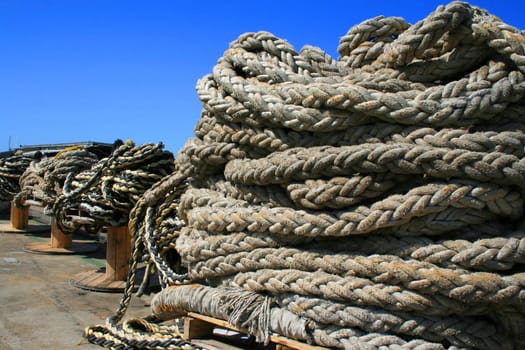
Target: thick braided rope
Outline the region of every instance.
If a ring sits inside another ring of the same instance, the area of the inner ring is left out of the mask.
[[[437,269],[432,264],[401,260],[397,257],[383,256],[372,258],[345,256],[323,256],[313,253],[304,253],[298,250],[281,248],[282,249],[260,249],[250,253],[241,253],[198,263],[192,269],[193,273],[189,275],[196,280],[204,278],[225,278],[249,271],[260,271],[266,269],[295,269],[317,275],[326,276],[317,280],[312,277],[311,285],[319,283],[319,286],[306,288],[299,294],[307,296],[311,289],[320,290],[329,288],[335,284],[346,284],[350,285],[358,280],[350,278],[354,276],[369,279],[373,282],[392,286],[397,285],[402,286],[405,290],[417,292],[420,296],[432,299],[436,293],[451,299],[461,301],[459,310],[465,309],[462,303],[477,304],[520,305],[524,296],[523,288],[524,280],[523,274],[519,274],[503,277],[493,274],[479,272],[475,273],[454,271],[449,269]],[[284,278],[286,284],[291,283],[290,276]],[[278,274],[270,277],[274,281],[279,280]],[[342,277],[330,279],[328,274]],[[400,293],[397,289],[392,294]]]
[[[89,327],[85,330],[84,337],[90,342],[108,348],[118,350],[147,349],[160,349],[187,350],[200,350],[201,348],[197,347],[185,340],[180,336],[173,336],[178,332],[176,327],[164,329],[157,327],[153,324],[144,322],[143,320],[128,320],[125,325],[121,328],[97,326]]]
[[[472,315],[483,315],[493,309],[492,305],[463,300],[462,296],[475,298],[475,294],[471,294],[472,288],[459,288],[449,295],[429,294],[420,293],[403,287],[374,282],[369,279],[351,276],[343,277],[326,273],[319,271],[311,272],[292,269],[278,270],[263,269],[252,272],[238,273],[231,279],[223,279],[226,286],[238,287],[257,292],[267,292],[271,294],[282,294],[291,293],[306,296],[315,296],[334,301],[351,303],[360,306],[371,306],[383,308],[387,310],[413,312],[428,315],[443,316],[455,314]],[[509,304],[513,308],[522,309],[520,291],[511,294]],[[505,299],[504,295],[495,295],[496,298],[501,297]],[[511,287],[510,291],[515,291],[515,287]],[[512,295],[518,295],[514,299]]]
[[[327,180],[320,179],[316,180],[307,180],[303,182],[291,183],[286,186],[273,185],[263,186],[234,184],[220,180],[210,184],[210,188],[219,192],[224,193],[233,198],[241,199],[251,203],[279,206],[297,206],[312,209],[335,208],[342,208],[359,203],[364,200],[377,197],[385,193],[409,178],[402,176],[393,176],[387,173],[362,176],[355,176],[350,178],[338,177]]]
[[[198,136],[208,143],[234,143],[259,149],[268,153],[285,150],[294,147],[308,147],[324,145],[342,146],[376,142],[395,143],[406,143],[422,145],[455,149],[462,149],[487,153],[495,151],[522,157],[524,153],[525,137],[521,130],[505,131],[500,132],[488,131],[469,132],[468,130],[447,128],[442,129],[424,128],[417,126],[407,126],[399,124],[381,123],[369,124],[326,134],[299,132],[291,132],[284,128],[254,128],[238,123],[220,122],[204,114],[200,120],[196,132]]]
[[[316,82],[315,77],[307,84],[286,85],[285,90],[276,85],[266,85],[250,80],[239,78],[229,62],[220,61],[214,69],[214,75],[202,79],[197,86],[198,93],[208,111],[228,121],[246,122],[254,126],[270,125],[283,126],[300,131],[333,131],[368,123],[375,119],[406,124],[420,123],[437,126],[462,126],[494,118],[508,105],[520,100],[523,93],[522,88],[523,76],[522,72],[513,72],[506,77],[505,65],[500,63],[490,63],[488,69],[472,72],[468,78],[439,87],[421,91],[413,90],[412,94],[400,93],[386,93],[339,82]],[[497,82],[499,87],[509,91],[503,94],[484,89],[482,94],[480,87],[486,85],[492,85]],[[234,99],[229,99],[216,89],[217,82]],[[253,112],[263,118],[260,123],[255,119],[245,120]],[[235,58],[238,50],[234,52],[224,54]],[[249,104],[249,109],[242,103]]]
[[[357,327],[369,332],[405,334],[413,336],[422,336],[426,339],[437,341],[447,340],[456,346],[469,347],[473,346],[481,349],[512,348],[512,343],[499,334],[497,325],[474,317],[462,317],[454,315],[449,317],[435,318],[400,312],[389,312],[379,309],[350,306],[340,303],[328,302],[322,299],[302,297],[297,295],[282,295],[277,303],[301,316],[309,318],[323,324],[336,324],[346,327]]]
[[[14,199],[18,201],[22,201],[28,198],[34,198],[41,201],[44,206],[45,213],[51,214],[55,198],[62,194],[62,189],[66,179],[69,174],[75,174],[88,169],[99,160],[98,156],[86,149],[76,149],[70,151],[66,150],[53,157],[47,157],[31,163],[19,179],[21,190]]]
[[[112,316],[108,317],[104,325],[96,325],[90,326],[85,328],[84,337],[90,342],[105,347],[112,348],[116,344],[122,349],[133,349],[139,336],[133,330],[129,331],[119,324],[124,316],[132,297],[138,265],[144,258],[143,254],[145,243],[143,238],[145,235],[141,228],[137,228],[135,211],[147,210],[152,204],[152,200],[158,196],[165,197],[171,190],[174,185],[181,186],[187,178],[184,174],[184,170],[180,170],[179,176],[170,176],[164,178],[144,193],[130,213],[130,219],[128,225],[132,233],[131,238],[131,244],[132,250],[130,258],[128,273],[124,290],[120,303],[116,311]],[[141,342],[141,347],[147,349],[165,348],[182,349],[200,349],[182,340],[182,346],[179,338],[173,339],[173,333],[178,334],[178,329],[174,326],[166,336],[170,339],[166,340],[165,334],[151,334],[152,339],[151,342]],[[162,274],[161,281],[166,286],[166,281],[181,280],[186,276],[177,276],[173,273],[171,268],[165,269],[158,265],[159,263],[163,264],[162,257],[150,252],[149,256],[158,269]],[[143,290],[143,285],[139,290]]]
[[[234,205],[240,201],[219,200],[219,204],[211,205],[207,202],[205,207],[199,207],[184,213],[185,208],[181,208],[182,215],[187,218],[187,222],[193,227],[217,232],[219,231],[236,232],[246,230],[253,232],[270,232],[284,235],[291,234],[308,237],[317,236],[334,236],[339,237],[349,235],[369,233],[379,229],[395,226],[410,222],[410,218],[437,213],[450,206],[464,207],[481,210],[486,208],[488,212],[504,216],[517,217],[521,214],[522,202],[518,194],[510,193],[508,197],[512,202],[506,202],[506,191],[500,191],[473,186],[460,186],[453,184],[444,185],[429,185],[411,190],[404,196],[394,195],[375,203],[370,208],[362,206],[354,208],[353,212],[329,213],[318,213],[314,214],[288,208],[268,208],[260,206],[253,206],[249,207],[246,201],[242,206]],[[192,192],[188,192],[183,196],[192,196]],[[202,195],[197,198],[202,201]],[[496,197],[490,198],[491,193]]]
[[[96,163],[91,168],[76,174],[70,173],[64,184],[63,194],[58,198],[54,206],[53,211],[57,219],[57,223],[66,233],[78,229],[78,224],[68,220],[67,212],[72,209],[81,211],[94,220],[94,226],[116,226],[127,224],[129,212],[144,192],[155,183],[171,172],[174,168],[172,152],[163,151],[163,143],[135,146],[132,142],[128,142],[115,149],[112,154]]]
[[[407,260],[402,260],[398,257],[385,255],[370,257],[363,257],[348,255],[330,255],[326,256],[320,253],[310,253],[291,248],[267,248],[220,257],[198,263],[193,266],[190,275],[192,279],[197,280],[207,278],[233,276],[240,272],[255,271],[265,269],[285,269],[290,268],[312,272],[321,271],[343,277],[355,276],[367,278],[375,282],[393,285],[401,285],[408,289],[427,294],[437,293],[466,302],[482,302],[502,304],[512,303],[519,304],[525,296],[525,275],[521,273],[503,277],[496,274],[438,268],[434,265],[429,263]]]
[[[168,319],[182,315],[189,311],[199,312],[210,315],[220,319],[227,320],[236,327],[248,329],[249,333],[256,336],[258,341],[268,343],[272,324],[269,321],[278,315],[270,309],[270,299],[266,297],[240,289],[215,289],[207,287],[190,285],[186,286],[169,287],[158,294],[152,299],[152,311],[158,317]],[[308,339],[307,331],[305,323],[292,313],[287,316],[293,319],[287,327],[295,327],[294,333],[301,334],[302,341]],[[253,319],[255,308],[262,316]],[[281,325],[285,322],[276,322],[275,325]]]
[[[210,206],[214,208],[221,208],[221,206],[225,206],[227,208],[237,208],[237,206],[235,206],[239,203],[236,201],[231,201],[228,204],[228,200],[222,200],[218,202],[211,202],[207,199],[208,203],[205,199],[204,201],[201,195],[200,200],[207,203],[205,205]],[[220,160],[218,157],[215,161],[214,159],[213,164],[221,164],[219,163],[226,164],[229,160],[227,159],[233,155],[231,153],[227,153],[225,158],[221,158],[224,160]],[[240,231],[239,227],[234,226],[230,226],[234,220],[232,220],[228,224],[224,225],[229,228],[227,230],[231,232],[234,231]],[[258,168],[253,170],[254,173],[258,173],[260,174],[264,171],[268,169],[268,168],[266,164]],[[207,227],[207,230],[212,231],[217,231],[217,229],[221,230],[223,226],[220,224],[215,225],[215,223],[212,227]],[[183,217],[190,215],[193,210],[194,209],[191,209],[189,214],[185,212],[187,210],[188,204],[185,204],[186,207],[183,206],[182,213]],[[233,182],[237,183],[242,182],[237,179],[235,178],[229,177],[228,179]],[[282,167],[284,168],[288,168],[288,172],[292,168],[287,164],[286,164]],[[266,220],[268,217],[265,213],[262,213],[261,217],[265,217]],[[304,176],[305,180],[312,176],[310,174]],[[465,178],[472,178],[470,173],[465,176]],[[277,183],[287,183],[288,181],[289,180],[285,180]],[[444,174],[443,177],[450,177],[450,175],[448,174]],[[203,161],[208,162],[209,165],[213,162],[208,161],[210,160],[205,160]],[[319,172],[326,176],[326,172],[320,171]],[[236,166],[232,165],[232,168],[238,168],[236,163],[235,165]],[[245,208],[247,206],[242,204],[241,208]],[[272,178],[282,178],[279,176],[275,176]],[[469,158],[470,154],[463,158]],[[186,203],[188,201],[183,199],[183,202]],[[274,233],[279,231],[279,229],[276,229]],[[220,153],[218,152],[216,153],[213,154],[219,155]],[[308,157],[311,157],[311,152],[308,155]],[[310,151],[312,150],[308,149],[305,153]],[[448,157],[443,157],[450,159],[450,156],[446,156]],[[452,174],[457,176],[458,171],[457,170],[456,174]],[[382,153],[382,151],[378,151],[377,153]],[[481,180],[487,180],[485,179],[477,178]],[[190,226],[196,226],[190,223]],[[478,149],[475,149],[474,152],[478,151]],[[210,158],[201,158],[204,159],[212,159]],[[241,183],[246,183],[246,181],[241,181],[243,182]],[[258,210],[262,208],[258,208],[254,210]],[[238,215],[238,211],[234,213]],[[261,229],[261,231],[265,231],[265,229]],[[495,65],[494,68],[495,68],[499,66]],[[496,73],[497,70],[492,71]],[[234,164],[231,162],[227,164]],[[228,176],[228,173],[226,172],[226,176]],[[492,150],[488,151],[492,153]],[[362,169],[358,169],[359,172]],[[279,220],[275,220],[276,223]],[[450,86],[448,89],[451,90]],[[199,154],[197,153],[192,153],[195,154]],[[234,158],[236,157],[233,154]],[[311,221],[309,220],[304,220],[307,221]],[[469,149],[468,147],[465,149]],[[247,166],[247,168],[249,167],[251,166]],[[263,175],[260,176],[264,176],[264,173]],[[312,163],[314,163],[313,160]],[[191,207],[191,205],[188,206]],[[459,148],[461,147],[456,147]],[[210,149],[212,148],[207,148]],[[292,170],[293,172],[293,167]],[[185,198],[187,197],[182,197]],[[518,207],[520,206],[519,204]],[[233,215],[233,210],[232,213]],[[224,215],[227,216],[229,215]]]
[[[91,342],[103,346],[108,342],[114,344],[112,337],[117,336],[119,340],[134,341],[134,334],[125,334],[122,338],[122,326],[118,324],[124,316],[132,297],[138,264],[143,258],[142,254],[143,248],[146,244],[144,241],[144,226],[139,226],[137,219],[141,214],[145,215],[157,197],[170,198],[169,194],[175,186],[182,190],[189,174],[192,168],[187,162],[185,166],[180,167],[172,174],[175,176],[167,176],[146,191],[133,208],[130,214],[130,219],[128,224],[129,228],[132,233],[132,249],[126,284],[121,300],[115,314],[108,318],[105,325],[100,325],[90,326],[86,328],[85,333],[86,338]],[[166,285],[167,281],[178,281],[186,279],[186,275],[178,275],[170,268],[161,268],[166,265],[162,260],[162,256],[149,252],[149,256],[162,275],[160,280]],[[175,190],[173,195],[178,194]]]
[[[20,186],[19,182],[20,178],[31,162],[32,158],[22,154],[16,154],[4,158],[0,158],[0,200],[7,201],[11,201],[20,190]]]
[[[372,173],[381,172],[392,172],[396,174],[403,174],[426,175],[442,179],[454,177],[521,186],[525,178],[525,162],[515,156],[497,152],[485,153],[458,149],[454,150],[443,148],[397,144],[392,145],[382,144],[363,144],[356,146],[296,148],[287,151],[275,152],[265,158],[244,160],[236,159],[227,163],[225,170],[225,175],[228,180],[239,183],[264,185],[272,183],[285,183],[290,181],[325,176],[342,176],[350,172]]]
[[[243,308],[256,307],[250,303],[259,303],[260,296],[255,295],[251,299],[251,293],[244,291],[238,291],[234,289],[212,288],[201,286],[197,287],[192,285],[183,287],[172,287],[165,289],[154,297],[152,301],[152,309],[154,314],[159,317],[168,319],[182,315],[189,311],[207,314],[222,319],[227,319],[233,324],[244,327],[232,320],[236,313],[236,309],[241,303],[246,301],[238,300],[248,297],[250,305]],[[388,337],[380,333],[374,333],[366,334],[359,330],[348,327],[343,331],[311,322],[309,323],[286,310],[274,307],[270,310],[272,323],[267,325],[275,332],[279,333],[294,334],[296,339],[307,340],[311,338],[316,338],[319,344],[327,346],[345,347],[345,342],[357,347],[364,346],[371,341],[381,342],[383,347],[389,349],[410,349],[414,348],[427,349],[445,349],[438,344],[420,341],[411,343],[395,336]],[[229,299],[237,299],[233,304]],[[245,324],[250,323],[245,320]]]
[[[315,250],[329,250],[333,252],[351,252],[357,255],[372,254],[394,255],[406,259],[411,259],[423,261],[439,266],[450,268],[462,267],[466,269],[485,271],[510,270],[516,264],[523,264],[525,260],[525,235],[521,232],[516,232],[504,237],[487,238],[471,241],[464,239],[434,241],[428,237],[412,236],[414,237],[378,236],[353,237],[352,240],[338,241],[315,242],[308,245],[302,244],[300,248],[304,251]],[[218,257],[223,257],[241,252],[249,252],[261,248],[275,248],[287,243],[294,243],[274,236],[265,234],[253,235],[245,233],[210,234],[206,231],[183,229],[177,241],[177,250],[186,262],[193,263]]]
[[[340,41],[338,61],[317,48],[306,46],[300,51],[268,32],[246,33],[233,42],[210,73],[197,83],[197,92],[203,104],[202,116],[192,137],[177,154],[174,171],[146,191],[130,212],[130,229],[135,237],[132,272],[143,248],[161,275],[163,294],[173,292],[167,285],[195,282],[210,286],[211,292],[197,295],[186,291],[174,299],[161,298],[156,308],[180,310],[165,317],[178,317],[198,304],[208,305],[216,292],[226,286],[255,295],[268,296],[312,325],[309,338],[314,344],[343,349],[521,349],[525,341],[521,331],[525,326],[523,280],[523,177],[525,89],[523,33],[480,9],[456,1],[438,9],[412,27],[400,18],[376,17],[353,28]],[[115,317],[109,322],[117,330],[132,293],[127,289]],[[238,305],[250,320],[260,319],[260,311]],[[304,339],[289,330],[280,329],[282,335]],[[209,307],[196,311],[218,316]],[[262,332],[265,322],[257,323]]]
[[[428,15],[426,19],[415,24],[402,33],[397,41],[393,44],[388,46],[380,60],[386,63],[397,66],[405,66],[416,58],[421,58],[427,55],[438,56],[442,55],[447,48],[441,39],[447,33],[447,40],[457,42],[467,36],[465,32],[468,28],[477,18],[473,14],[477,12],[484,17],[481,11],[464,6],[460,3],[452,3],[451,5],[438,7],[434,12]]]

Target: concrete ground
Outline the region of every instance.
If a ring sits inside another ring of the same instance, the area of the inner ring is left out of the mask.
[[[8,233],[6,227],[11,228],[8,207],[0,207],[0,350],[83,350],[104,348],[87,342],[83,337],[84,328],[91,325],[103,325],[107,317],[112,316],[120,304],[122,292],[112,293],[89,291],[73,286],[71,282],[77,274],[89,271],[94,271],[105,267],[106,259],[105,233],[92,236],[84,232],[74,233],[73,241],[95,245],[98,249],[91,253],[67,255],[54,255],[29,253],[24,248],[28,243],[41,242],[50,242],[50,220],[37,210],[28,212],[30,216],[29,225],[32,230],[41,229],[36,232]],[[244,335],[236,332],[228,331],[219,327],[215,336],[206,335],[193,340],[194,345],[211,350],[276,350],[276,344],[272,343],[267,346],[255,343]],[[130,305],[123,319],[142,318],[150,314],[150,303],[153,296],[160,288],[153,279],[150,285],[156,286],[151,295],[133,296]],[[302,346],[289,349],[303,349]],[[307,348],[324,349],[315,347]]]
[[[106,317],[111,316],[118,307],[122,293],[105,293],[88,291],[72,286],[69,281],[77,273],[93,270],[105,266],[105,244],[99,242],[86,234],[82,236],[74,235],[73,240],[85,240],[92,244],[98,245],[98,250],[92,253],[76,255],[47,255],[24,252],[23,248],[26,243],[38,241],[43,242],[49,241],[50,231],[38,233],[10,233],[0,232],[0,350],[97,349],[103,348],[86,342],[82,336],[85,327],[94,324],[104,324]],[[125,318],[148,316],[150,310],[149,303],[152,295],[139,298],[134,296]],[[0,220],[3,224],[9,222],[5,215]],[[30,224],[42,224],[31,219]]]

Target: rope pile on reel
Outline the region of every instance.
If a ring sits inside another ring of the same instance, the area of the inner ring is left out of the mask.
[[[99,160],[98,155],[83,147],[72,147],[72,148],[61,151],[52,157],[43,157],[33,160],[21,176],[19,181],[21,190],[14,198],[19,205],[27,199],[34,198],[40,201],[44,207],[44,213],[47,215],[53,215],[52,209],[56,198],[62,194],[62,189],[67,176],[71,173],[75,174],[88,169]]]
[[[70,172],[65,180],[62,194],[56,200],[53,207],[53,211],[58,227],[64,232],[74,232],[82,226],[94,227],[127,225],[130,211],[141,195],[154,184],[174,170],[174,159],[172,153],[163,149],[164,145],[162,143],[137,146],[132,142],[128,141],[117,148],[108,156],[95,163],[88,169],[75,174]],[[71,212],[77,212],[88,218],[90,222],[76,221]]]
[[[23,154],[16,154],[4,158],[0,158],[0,200],[5,201],[11,201],[20,190],[19,180],[22,175],[31,162],[32,158]]]
[[[525,234],[522,221],[525,180],[525,34],[484,11],[466,3],[452,2],[411,26],[401,18],[376,17],[353,27],[340,39],[338,61],[314,46],[296,52],[291,45],[267,32],[247,33],[232,42],[213,70],[196,85],[204,109],[194,133],[176,157],[175,171],[144,193],[131,212],[129,225],[136,249],[146,247],[162,278],[164,288],[151,303],[156,320],[178,317],[191,310],[225,319],[267,342],[270,332],[328,347],[347,349],[522,349],[525,345]],[[142,340],[141,349],[183,346],[163,343],[165,328],[155,343],[156,324],[132,321],[119,326],[132,293],[127,287],[117,313],[102,326],[88,328],[85,335],[91,342],[120,349]],[[133,280],[137,263],[133,260],[128,279]],[[199,282],[200,287],[175,286]],[[282,328],[274,323],[294,325]]]

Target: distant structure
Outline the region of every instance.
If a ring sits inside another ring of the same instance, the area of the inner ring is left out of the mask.
[[[64,143],[32,145],[21,145],[20,147],[6,151],[0,152],[0,158],[6,158],[18,154],[23,154],[29,156],[33,156],[39,153],[48,156],[52,156],[65,149],[72,147],[80,147],[88,149],[99,156],[106,155],[113,147],[113,143],[105,143],[89,141],[82,142]]]

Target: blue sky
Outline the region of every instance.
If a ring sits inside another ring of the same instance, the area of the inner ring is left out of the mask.
[[[243,33],[264,30],[286,40],[298,50],[306,44],[320,47],[336,59],[338,40],[353,26],[376,15],[399,16],[412,23],[424,18],[439,5],[449,2],[432,0],[396,1],[338,1],[185,1],[151,0],[147,1],[99,0],[0,0],[0,151],[24,145],[86,141],[111,142],[118,138],[134,140],[136,144],[161,141],[175,154],[192,134],[200,115],[201,105],[195,90],[197,80],[210,72],[230,43]],[[478,0],[469,3],[488,10],[508,24],[525,30],[524,0]]]

